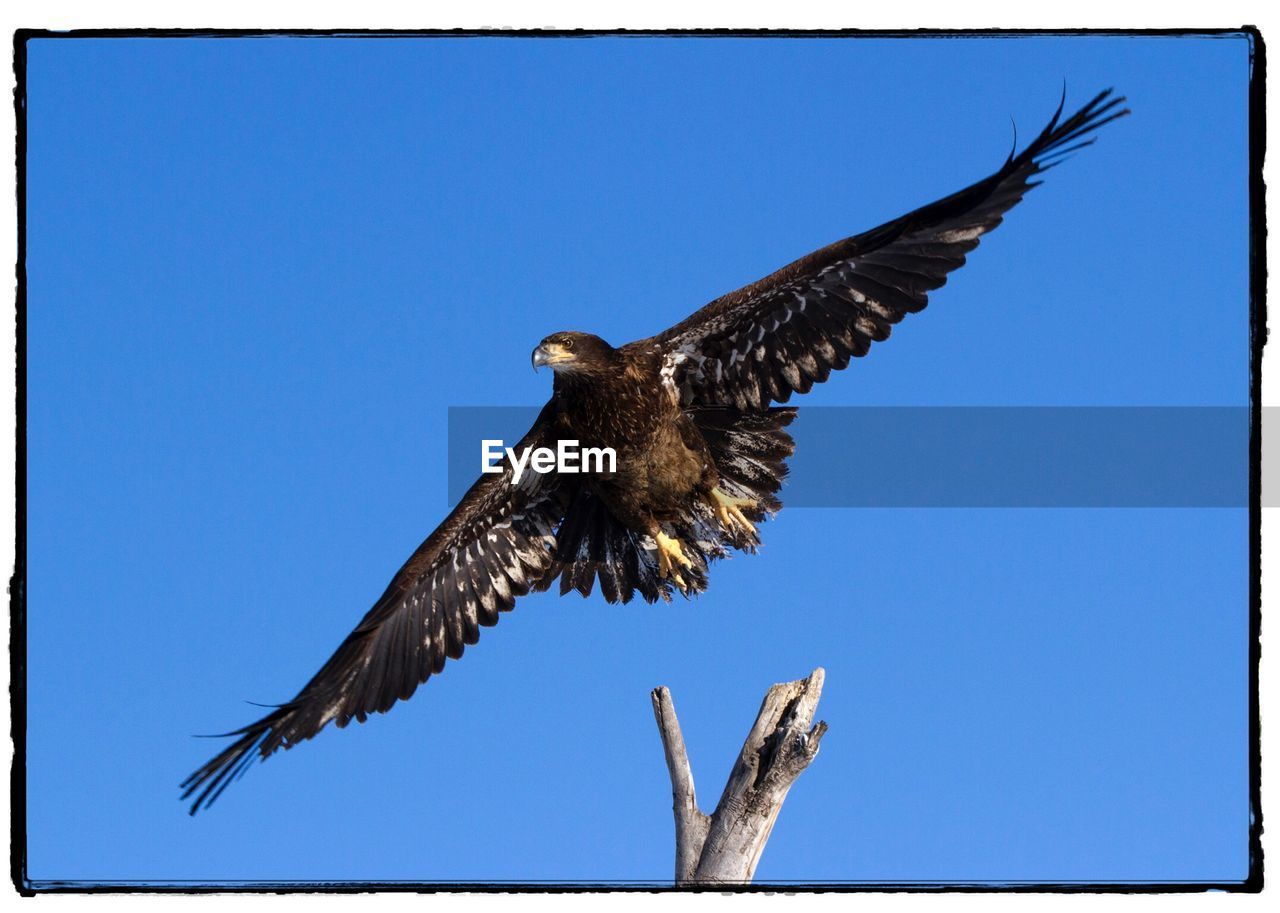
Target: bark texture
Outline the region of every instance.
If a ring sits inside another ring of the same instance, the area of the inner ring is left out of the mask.
[[[678,885],[750,883],[790,786],[815,757],[827,726],[824,721],[811,726],[824,681],[824,669],[818,668],[806,679],[773,685],[768,691],[714,812],[709,816],[699,810],[686,748],[668,688],[655,688],[651,696],[672,785],[676,838],[676,881]]]

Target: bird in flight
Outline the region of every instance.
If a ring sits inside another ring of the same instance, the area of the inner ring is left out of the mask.
[[[478,640],[481,627],[494,625],[519,596],[553,587],[589,595],[597,579],[606,601],[627,603],[637,592],[648,602],[705,591],[710,563],[735,549],[750,552],[760,543],[757,525],[782,507],[778,494],[794,444],[785,430],[796,410],[779,406],[864,354],[907,314],[920,311],[988,231],[1066,154],[1094,142],[1089,133],[1129,112],[1108,89],[1064,119],[1062,103],[1045,129],[1020,153],[1015,151],[995,173],[955,193],[873,229],[822,248],[741,289],[720,297],[658,335],[616,347],[587,332],[560,332],[548,336],[533,350],[532,363],[554,371],[553,394],[514,452],[575,440],[581,445],[615,450],[613,470],[579,474],[515,470],[509,454],[496,472],[485,473],[395,575],[385,591],[339,648],[293,699],[227,737],[235,740],[180,784],[192,814],[211,804],[253,761],[313,737],[332,721],[339,727],[392,707]]]

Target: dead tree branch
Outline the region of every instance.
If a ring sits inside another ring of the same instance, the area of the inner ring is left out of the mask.
[[[824,721],[810,727],[824,682],[824,670],[818,667],[807,679],[772,685],[766,695],[715,811],[709,817],[698,809],[689,760],[669,690],[663,686],[654,690],[651,696],[672,785],[676,838],[676,883],[682,885],[750,882],[789,788],[816,755],[827,726]]]

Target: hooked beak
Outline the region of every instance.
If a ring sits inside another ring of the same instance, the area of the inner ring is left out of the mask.
[[[543,366],[553,366],[573,360],[573,356],[561,346],[553,343],[540,345],[532,351],[532,365],[535,370]]]

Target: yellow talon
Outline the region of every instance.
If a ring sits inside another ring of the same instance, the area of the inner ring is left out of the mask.
[[[741,508],[756,509],[757,501],[747,498],[736,498],[722,492],[718,487],[711,491],[715,503],[715,512],[722,525],[730,532],[736,523],[754,535],[758,532],[753,523],[746,517]]]
[[[685,582],[675,567],[677,563],[685,568],[692,568],[694,563],[684,554],[682,546],[679,540],[668,536],[659,530],[655,536],[658,555],[660,577],[670,577],[682,590],[686,588]]]

